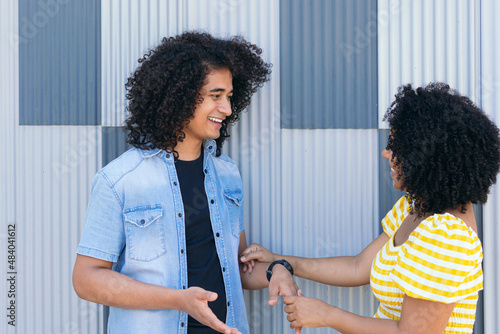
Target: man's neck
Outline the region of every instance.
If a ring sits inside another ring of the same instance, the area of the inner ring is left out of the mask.
[[[179,153],[178,160],[189,161],[196,160],[200,155],[203,142],[204,141],[184,141],[182,142],[178,142],[174,149]]]

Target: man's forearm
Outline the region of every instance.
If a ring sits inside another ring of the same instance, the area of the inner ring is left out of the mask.
[[[244,273],[242,269],[243,267],[240,263],[240,275],[243,289],[252,290],[258,290],[269,287],[269,283],[266,277],[266,271],[270,264],[271,263],[256,262],[254,268],[250,274],[248,270]]]
[[[94,268],[90,269],[86,269],[85,272],[75,272],[73,279],[74,287],[76,292],[80,298],[97,303],[109,306],[130,309],[179,309],[179,303],[182,291],[151,284],[141,282],[122,274],[107,268]]]

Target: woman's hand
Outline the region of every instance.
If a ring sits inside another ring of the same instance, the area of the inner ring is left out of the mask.
[[[255,264],[255,261],[262,262],[272,262],[277,260],[277,255],[271,252],[265,248],[256,243],[253,243],[245,249],[240,255],[240,260],[243,264],[243,272],[249,271],[251,273]]]
[[[328,320],[332,315],[336,308],[318,299],[299,296],[300,297],[286,297],[282,300],[286,305],[284,309],[287,314],[287,319],[290,323],[290,328],[311,327],[328,327]]]

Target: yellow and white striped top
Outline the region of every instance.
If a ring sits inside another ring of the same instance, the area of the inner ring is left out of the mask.
[[[372,291],[380,303],[375,317],[400,320],[403,300],[405,295],[417,298],[446,303],[456,303],[446,329],[444,333],[472,333],[473,329],[478,293],[483,287],[482,261],[483,257],[481,243],[476,233],[460,219],[448,213],[442,214],[435,214],[422,221],[419,225],[410,235],[407,241],[402,245],[395,247],[393,239],[396,232],[405,218],[409,214],[410,206],[404,195],[382,221],[383,229],[390,239],[377,254],[372,265],[370,281]]]

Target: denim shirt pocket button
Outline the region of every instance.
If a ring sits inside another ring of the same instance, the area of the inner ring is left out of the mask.
[[[162,205],[154,205],[135,207],[124,211],[124,215],[126,230],[127,246],[130,259],[141,261],[150,261],[164,254],[166,250],[165,240],[162,222],[163,212]]]

